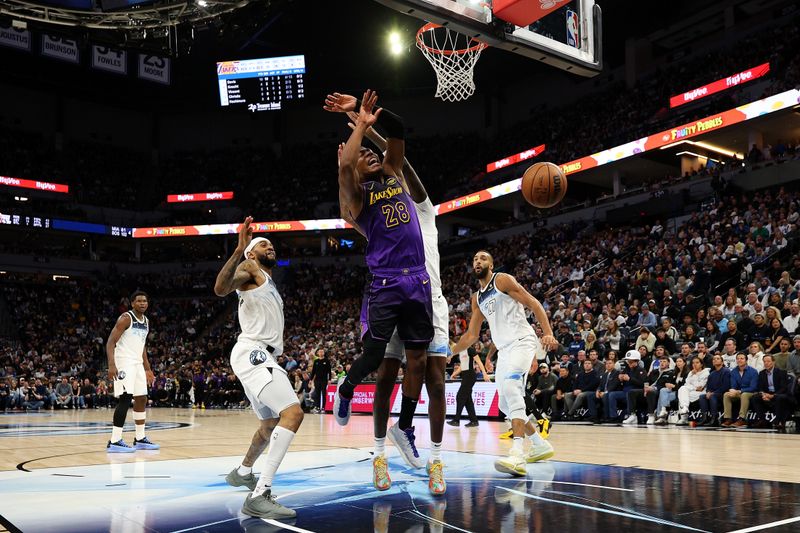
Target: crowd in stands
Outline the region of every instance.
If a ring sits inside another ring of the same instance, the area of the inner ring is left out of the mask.
[[[429,137],[409,136],[407,150],[410,160],[422,172],[432,198],[437,202],[489,186],[509,177],[501,173],[484,174],[485,164],[544,142],[549,147],[542,160],[564,162],[744,103],[738,100],[748,84],[670,111],[666,105],[670,96],[767,61],[772,65],[768,85],[761,97],[795,87],[800,79],[800,57],[788,52],[800,48],[800,24],[790,23],[737,40],[733,45],[715,49],[702,58],[675,62],[640,79],[632,89],[621,81],[610,85],[583,100],[559,107],[545,107],[532,111],[532,117],[505,129],[489,142],[474,131]],[[278,154],[267,147],[243,147],[176,153],[155,162],[151,155],[105,145],[66,140],[59,151],[40,134],[0,129],[0,175],[70,183],[74,191],[71,202],[38,200],[22,208],[44,210],[48,213],[91,221],[126,225],[120,220],[107,221],[109,214],[82,215],[78,203],[151,211],[163,205],[167,193],[234,189],[236,196],[235,203],[262,220],[289,220],[338,216],[338,209],[330,204],[336,201],[335,161],[333,155],[336,143],[330,141],[284,146]],[[171,223],[227,222],[203,211],[173,212]],[[798,144],[793,139],[781,143],[789,150]],[[23,209],[13,204],[2,208]]]
[[[687,422],[686,409],[703,399],[706,423],[717,423],[713,409],[726,409],[726,424],[747,425],[748,405],[763,410],[761,395],[746,403],[717,390],[681,395],[678,385],[721,386],[713,371],[727,368],[729,384],[740,359],[757,374],[773,363],[796,381],[800,374],[800,305],[800,259],[797,245],[800,193],[783,188],[721,197],[677,226],[660,223],[634,227],[597,228],[580,222],[507,238],[491,246],[495,265],[514,276],[543,303],[560,344],[542,365],[531,368],[529,398],[555,418],[571,418],[584,414],[593,419],[616,420],[619,406],[626,421],[665,422],[670,403],[678,402],[679,423]],[[24,275],[5,275],[0,293],[18,329],[18,340],[4,344],[0,357],[0,407],[23,409],[103,407],[110,404],[106,366],[105,341],[116,317],[126,309],[126,295],[138,287],[151,292],[149,358],[157,379],[150,396],[153,405],[240,408],[247,403],[227,360],[237,332],[234,300],[211,297],[214,271],[191,274],[163,274],[133,277],[110,273],[95,280],[44,281]],[[306,408],[320,408],[320,389],[345,372],[360,351],[358,319],[365,268],[338,265],[323,267],[300,264],[285,269],[281,284],[286,314],[285,349],[278,362],[288,371]],[[442,269],[443,289],[451,308],[451,334],[456,339],[469,321],[469,299],[476,286],[467,257]],[[618,381],[604,401],[600,397],[604,369],[617,374],[635,373],[639,389]],[[331,365],[327,377],[315,379],[313,363],[325,356]],[[488,331],[484,331],[477,349],[484,360],[492,347]],[[790,401],[778,415],[787,415],[793,405]],[[704,392],[722,393],[714,402]],[[631,365],[629,349],[639,357]],[[731,414],[737,404],[740,417]]]

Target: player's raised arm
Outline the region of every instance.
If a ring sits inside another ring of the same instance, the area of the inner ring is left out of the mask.
[[[235,290],[240,288],[249,281],[253,280],[258,268],[254,261],[248,259],[240,264],[244,251],[252,239],[252,235],[253,231],[251,226],[253,218],[248,216],[243,223],[239,232],[237,246],[232,255],[219,272],[215,282],[214,291],[217,296],[225,296]]]
[[[467,330],[451,350],[453,354],[457,354],[468,348],[478,340],[480,333],[481,326],[485,319],[478,306],[477,299],[477,295],[473,294],[471,298],[471,305],[472,311],[469,325]]]
[[[507,274],[501,273],[496,276],[495,281],[495,285],[497,289],[507,294],[515,300],[531,310],[542,328],[544,334],[541,340],[543,346],[548,350],[555,348],[558,344],[553,335],[552,329],[545,311],[541,303],[519,284],[514,277]]]
[[[131,316],[127,313],[123,313],[118,319],[107,340],[106,348],[109,372],[108,379],[113,381],[116,377],[117,371],[114,355],[115,347],[121,336],[131,325]]]
[[[378,96],[373,91],[367,90],[364,95],[355,127],[342,151],[339,169],[339,191],[340,209],[344,219],[346,214],[355,220],[361,212],[363,201],[363,194],[356,167],[357,166],[365,131],[376,122],[381,110],[373,110]]]
[[[428,196],[426,191],[421,181],[413,168],[410,164],[407,158],[403,157],[403,164],[400,178],[405,188],[415,203],[420,203],[426,200]],[[365,133],[365,137],[369,140],[382,152],[387,152],[387,140],[375,130],[372,126]],[[357,116],[354,112],[348,112],[347,114],[351,121],[348,126],[354,129]]]

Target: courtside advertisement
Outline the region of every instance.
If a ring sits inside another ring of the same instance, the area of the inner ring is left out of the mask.
[[[476,415],[483,417],[494,417],[499,416],[498,404],[499,400],[495,383],[491,382],[476,382],[472,391],[472,397],[475,405]],[[372,413],[376,384],[363,384],[356,387],[354,396],[351,404],[353,413]],[[447,407],[447,415],[454,415],[456,408],[456,395],[461,384],[457,381],[445,384],[445,392]],[[391,396],[391,414],[400,414],[402,397],[400,384],[395,384]],[[429,400],[426,389],[423,387],[415,414],[420,415],[428,415]],[[332,412],[337,385],[328,385],[325,410]]]

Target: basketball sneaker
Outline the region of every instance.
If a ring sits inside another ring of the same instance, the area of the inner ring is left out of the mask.
[[[511,454],[508,456],[503,458],[497,459],[494,463],[495,468],[498,472],[510,474],[513,476],[525,476],[527,473],[526,462],[526,458],[521,455]]]
[[[256,488],[257,483],[257,479],[252,472],[243,476],[238,472],[238,467],[235,467],[230,473],[226,475],[225,479],[228,485],[235,487],[245,486],[252,491]]]
[[[548,459],[554,456],[554,447],[548,442],[544,440],[543,444],[537,445],[532,445],[525,457],[525,461],[532,463]]]
[[[107,453],[133,453],[137,450],[123,441],[125,440],[120,439],[119,441],[113,443],[109,440],[107,447]]]
[[[544,439],[548,439],[551,428],[551,421],[546,418],[542,418],[542,419],[535,420],[539,430],[540,436]],[[513,436],[513,430],[512,433]]]
[[[375,488],[380,491],[388,490],[391,487],[392,483],[388,470],[388,464],[385,455],[378,455],[373,460],[373,483]]]
[[[153,443],[146,437],[140,440],[134,439],[134,447],[138,450],[156,450],[160,449],[160,445]]]
[[[253,493],[248,494],[242,508],[242,513],[254,517],[265,519],[286,519],[296,517],[296,511],[285,507],[276,501],[275,497],[271,495],[271,490],[267,490],[261,496],[253,496]]]
[[[512,439],[513,437],[513,431],[514,430],[510,429],[508,431],[504,432],[499,435],[499,439]]]
[[[415,439],[414,430],[414,426],[410,427],[405,430],[401,430],[396,423],[387,430],[387,436],[392,443],[397,447],[401,455],[407,464],[413,468],[422,468],[425,464],[418,452],[414,443]]]
[[[339,389],[346,378],[344,375],[338,382],[334,400],[333,411],[334,417],[336,421],[340,426],[344,426],[348,424],[351,413],[351,400],[349,399],[343,398],[339,392]]]
[[[433,461],[428,461],[426,465],[426,471],[429,477],[429,489],[432,495],[436,496],[443,495],[446,491],[446,483],[443,477],[443,463],[438,460]]]

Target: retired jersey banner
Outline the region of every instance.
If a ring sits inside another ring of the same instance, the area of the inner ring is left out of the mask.
[[[165,84],[170,84],[170,59],[153,55],[139,54],[138,59],[138,75],[140,78]]]
[[[494,382],[476,382],[473,387],[472,396],[475,405],[476,415],[484,417],[494,417],[499,416],[499,400],[496,387]],[[351,404],[353,413],[372,413],[376,384],[363,384],[357,386]],[[456,395],[461,384],[460,382],[450,382],[445,384],[445,391],[447,410],[447,415],[454,415],[456,408]],[[390,399],[390,413],[399,415],[401,408],[402,396],[400,384],[395,384]],[[423,387],[417,406],[416,415],[428,415],[429,400],[427,390]],[[337,385],[329,384],[326,390],[326,402],[325,409],[332,412]]]
[[[79,63],[79,51],[77,41],[56,35],[42,34],[42,55],[54,58],[73,63]]]
[[[92,67],[98,69],[124,75],[127,74],[127,51],[104,46],[92,45]]]
[[[21,30],[11,27],[0,26],[0,45],[30,52],[32,47],[32,40],[30,31],[26,30]]]

